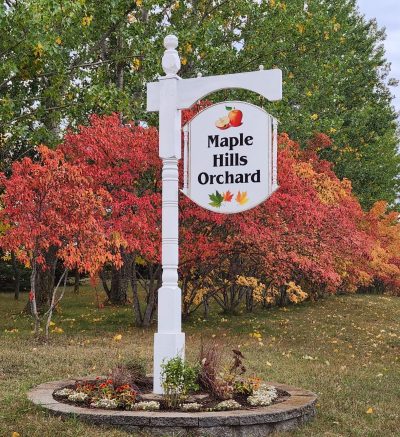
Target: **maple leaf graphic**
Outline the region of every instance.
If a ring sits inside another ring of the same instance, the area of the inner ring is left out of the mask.
[[[235,200],[241,205],[243,205],[248,202],[247,192],[240,192],[240,190],[236,196]]]
[[[233,197],[233,194],[228,190],[227,192],[223,193],[223,200],[228,202],[232,202],[231,201]]]
[[[211,201],[209,204],[211,206],[219,208],[221,205],[224,199],[224,197],[217,191],[216,190],[215,194],[210,194],[209,197]]]

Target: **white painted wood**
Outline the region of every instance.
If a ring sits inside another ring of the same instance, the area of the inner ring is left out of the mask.
[[[162,285],[158,293],[158,330],[154,337],[154,392],[162,394],[161,366],[164,361],[179,355],[184,357],[185,335],[181,331],[181,291],[178,285],[178,162],[181,156],[181,114],[180,110],[188,108],[201,98],[212,92],[228,88],[241,88],[255,92],[272,101],[282,99],[282,74],[280,69],[264,70],[260,67],[259,71],[218,76],[202,77],[200,72],[196,78],[182,80],[177,74],[181,65],[177,50],[178,40],[175,35],[168,35],[164,40],[165,51],[162,60],[162,65],[165,75],[157,82],[147,83],[147,111],[159,111],[159,156],[163,160],[162,181],[162,264],[163,268]],[[186,178],[190,169],[185,168]]]
[[[178,38],[174,35],[167,35],[164,40],[164,46],[166,49],[163,56],[162,61],[162,65],[163,69],[166,74],[166,78],[176,77],[177,72],[180,70],[181,64],[180,59],[178,53],[176,49],[178,45]]]
[[[268,183],[268,193],[272,193],[272,177],[273,179],[272,173],[273,159],[272,154],[273,156],[272,149],[272,118],[269,114],[268,117],[268,121],[269,119],[268,126],[268,130],[267,134],[268,140],[268,149],[267,151],[268,155],[267,160],[268,158],[268,170],[269,174]]]
[[[214,76],[202,77],[180,80],[177,85],[177,90],[178,96],[177,101],[178,109],[185,109],[190,107],[199,100],[209,94],[216,91],[229,88],[237,88],[244,89],[258,93],[271,101],[276,101],[282,99],[282,73],[280,69],[273,69],[269,70],[261,70],[253,72],[240,73]],[[155,82],[147,84],[147,111],[158,111],[160,107],[160,83]]]
[[[187,124],[183,127],[184,141],[184,181],[182,193],[187,194],[188,182],[188,146],[189,128]]]
[[[272,123],[273,125],[272,152],[273,161],[272,166],[272,188],[274,191],[278,188],[277,171],[277,148],[278,150],[277,143],[277,130],[278,122],[274,117]]]
[[[166,75],[160,79],[158,90],[160,94],[159,121],[159,154],[163,161],[162,178],[162,286],[158,292],[158,331],[154,339],[154,392],[162,394],[161,367],[163,361],[178,355],[184,356],[184,335],[181,331],[181,291],[178,285],[178,193],[178,161],[181,156],[181,114],[177,107],[177,85],[179,78],[176,74],[180,67],[180,61],[176,48],[179,40],[173,35],[169,35],[164,40],[165,51],[162,61],[163,69]]]

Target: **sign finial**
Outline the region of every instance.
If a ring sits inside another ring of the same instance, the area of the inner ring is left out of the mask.
[[[180,59],[178,53],[176,49],[178,46],[178,38],[174,35],[167,35],[164,39],[164,43],[165,51],[162,60],[162,66],[165,73],[167,77],[175,77],[181,66]]]

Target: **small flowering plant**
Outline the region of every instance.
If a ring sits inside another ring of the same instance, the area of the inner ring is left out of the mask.
[[[95,408],[113,409],[118,408],[130,410],[136,402],[139,391],[136,387],[130,384],[117,385],[110,379],[102,380],[99,378],[94,381],[77,381],[73,387],[67,387],[54,392],[55,397],[67,400],[71,402],[88,405]]]

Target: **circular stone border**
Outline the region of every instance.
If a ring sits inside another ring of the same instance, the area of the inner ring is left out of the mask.
[[[317,396],[313,392],[287,385],[273,382],[267,383],[287,392],[290,396],[282,401],[267,407],[261,407],[249,410],[240,410],[209,412],[183,412],[129,411],[97,409],[86,408],[59,402],[53,396],[53,392],[66,386],[74,384],[76,380],[62,380],[41,384],[28,392],[28,398],[35,404],[44,408],[55,415],[63,417],[74,417],[89,423],[98,425],[119,427],[129,432],[145,432],[155,436],[179,435],[223,437],[262,437],[273,432],[290,430],[309,420],[315,415]]]

